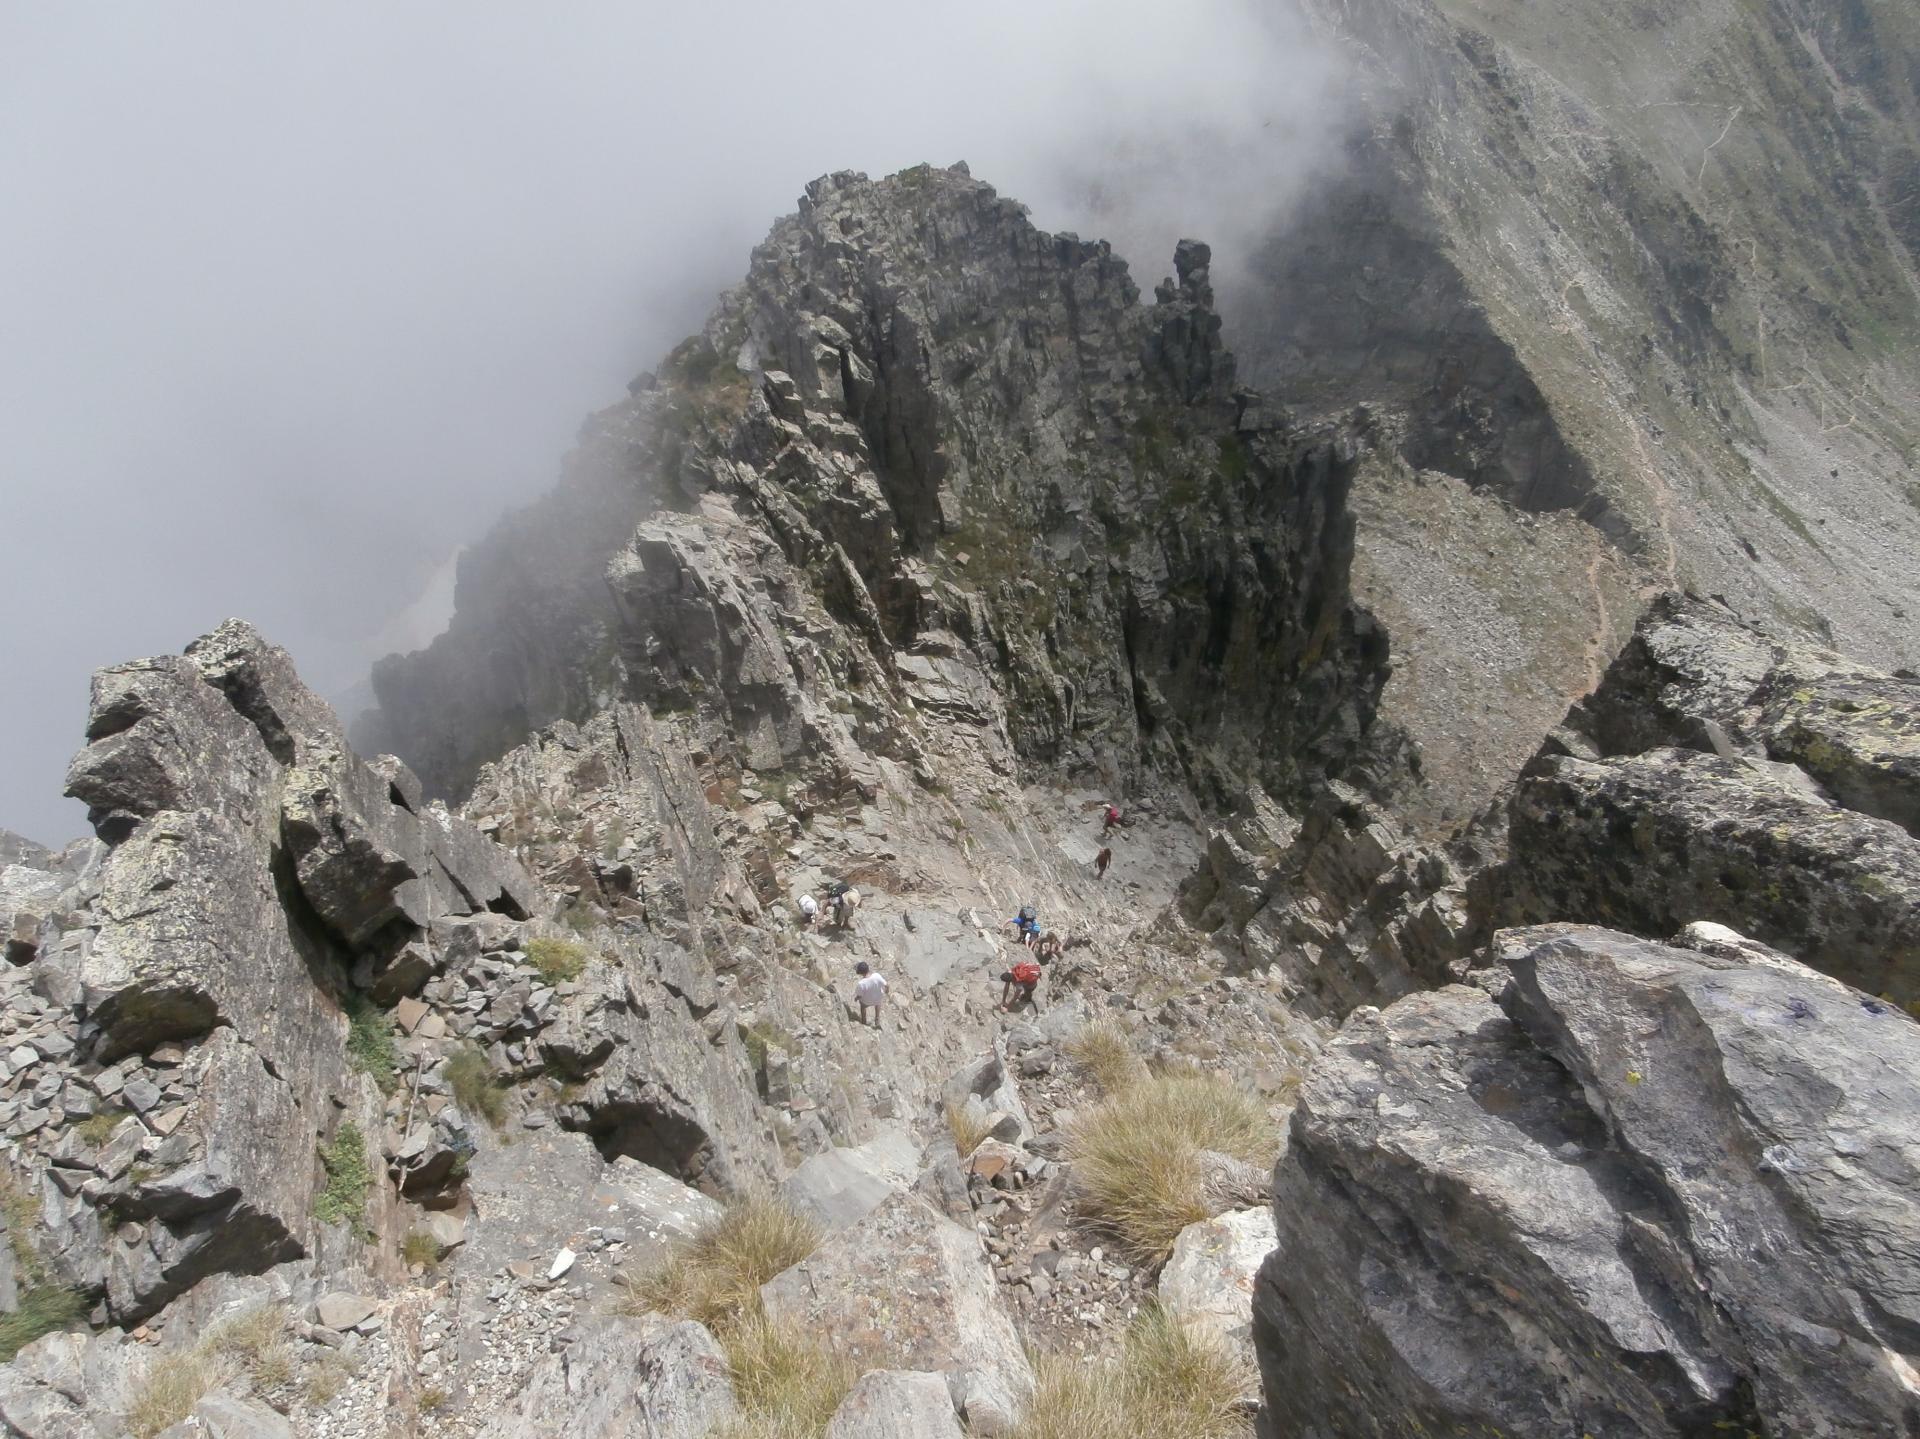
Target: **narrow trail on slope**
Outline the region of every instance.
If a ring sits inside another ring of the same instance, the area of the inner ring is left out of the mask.
[[[1618,647],[1618,636],[1600,575],[1610,543],[1595,529],[1591,534],[1589,556],[1583,571],[1594,608],[1594,626],[1583,644],[1583,682],[1578,692],[1567,697],[1570,703],[1597,690]]]
[[[1628,428],[1649,488],[1648,494],[1655,513],[1656,528],[1665,547],[1665,561],[1659,572],[1661,582],[1641,587],[1639,597],[1644,601],[1678,584],[1678,555],[1674,521],[1678,506],[1671,486],[1647,447],[1645,436],[1638,419],[1627,415]]]

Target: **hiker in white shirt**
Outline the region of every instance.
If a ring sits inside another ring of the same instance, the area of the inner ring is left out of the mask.
[[[873,1027],[879,1028],[880,1012],[888,991],[887,981],[865,961],[859,961],[855,967],[857,978],[855,989],[862,1025],[867,1024],[867,1012],[870,1008],[873,1013]]]

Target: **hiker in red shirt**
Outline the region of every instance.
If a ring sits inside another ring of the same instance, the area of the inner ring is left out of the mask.
[[[1042,972],[1040,966],[1031,958],[1023,958],[1001,976],[1003,983],[1002,999],[999,1007],[1003,1010],[1010,1010],[1023,1001],[1037,1010],[1035,994]],[[1019,993],[1015,998],[1016,988]]]
[[[1103,836],[1122,824],[1122,813],[1119,807],[1109,802],[1104,811],[1102,832]]]

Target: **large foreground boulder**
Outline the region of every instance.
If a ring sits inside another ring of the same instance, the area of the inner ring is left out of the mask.
[[[816,1253],[761,1287],[762,1300],[771,1318],[795,1323],[861,1364],[942,1372],[950,1378],[975,1432],[997,1432],[1033,1391],[1033,1376],[1011,1319],[1000,1305],[980,1237],[939,1214],[916,1195],[896,1194],[851,1228],[831,1237]]]
[[[1670,594],[1654,604],[1593,694],[1576,705],[1525,772],[1509,804],[1509,860],[1481,897],[1492,901],[1474,928],[1576,920],[1650,936],[1665,936],[1698,919],[1725,924],[1856,986],[1907,1005],[1920,995],[1920,679],[1884,673],[1743,623],[1720,605]]]
[[[1268,1402],[1280,1432],[1320,1438],[1461,1432],[1554,1435],[1883,1435],[1918,1432],[1920,1405],[1920,1026],[1895,1008],[1736,938],[1695,953],[1587,927],[1552,926],[1501,934],[1496,949],[1512,973],[1498,1002],[1481,988],[1454,987],[1357,1013],[1315,1066],[1293,1117],[1292,1143],[1274,1178],[1278,1248],[1261,1272],[1253,1320]]]
[[[1534,919],[1564,914],[1642,934],[1669,934],[1698,918],[1724,923],[1861,988],[1905,1002],[1920,999],[1920,842],[1893,823],[1842,808],[1794,783],[1799,770],[1772,771],[1745,760],[1684,749],[1663,748],[1611,761],[1551,758],[1521,782],[1512,801],[1510,878],[1515,916]]]

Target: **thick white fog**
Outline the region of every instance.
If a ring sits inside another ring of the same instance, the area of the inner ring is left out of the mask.
[[[88,671],[102,663],[178,648],[226,615],[244,615],[289,649],[316,687],[343,697],[382,648],[420,644],[445,604],[445,565],[457,548],[549,483],[579,421],[696,324],[769,225],[818,173],[968,160],[975,174],[1030,205],[1040,225],[1113,237],[1150,288],[1182,233],[1212,240],[1226,266],[1335,152],[1341,85],[1327,54],[1257,0],[899,3],[658,5],[42,3],[0,4],[0,651],[0,824],[55,843],[83,831],[80,807],[58,797],[64,763],[80,741]]]

